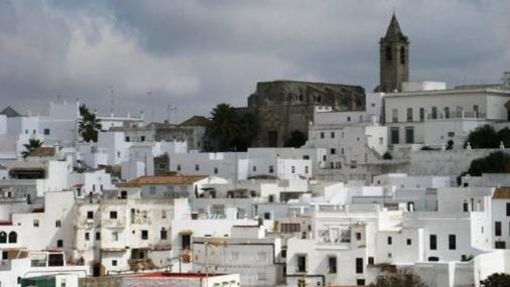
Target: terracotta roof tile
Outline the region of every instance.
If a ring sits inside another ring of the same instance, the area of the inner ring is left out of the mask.
[[[493,195],[493,198],[496,199],[510,199],[510,187],[497,187]]]
[[[207,176],[184,176],[181,175],[177,176],[145,176],[139,177],[128,182],[118,184],[118,187],[140,187],[150,185],[182,185],[191,184],[202,179],[207,178]]]
[[[55,151],[55,147],[39,147],[30,153],[30,156],[36,157],[51,157],[55,156],[56,152]]]

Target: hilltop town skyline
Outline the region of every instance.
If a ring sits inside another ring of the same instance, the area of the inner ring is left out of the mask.
[[[0,61],[2,65],[0,98],[5,106],[9,105],[21,112],[31,111],[44,113],[48,102],[60,99],[71,101],[77,98],[103,113],[110,112],[112,90],[116,114],[144,110],[147,119],[161,121],[167,117],[167,106],[177,107],[177,120],[183,120],[194,114],[207,115],[216,103],[226,102],[236,106],[245,106],[247,97],[255,91],[257,82],[285,79],[360,85],[370,92],[378,83],[378,41],[384,33],[393,12],[397,14],[405,34],[411,38],[410,79],[445,81],[451,86],[466,83],[494,83],[500,81],[500,72],[510,64],[509,37],[510,21],[505,14],[510,4],[504,1],[420,1],[411,3],[403,1],[314,2],[310,1],[242,4],[225,1],[212,3],[199,1],[130,2],[76,1],[1,1],[0,6]]]

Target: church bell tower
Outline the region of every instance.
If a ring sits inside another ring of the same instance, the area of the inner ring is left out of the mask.
[[[409,42],[407,37],[403,34],[395,14],[393,15],[385,36],[380,39],[380,83],[376,91],[389,93],[390,92],[401,91],[402,83],[409,81]]]

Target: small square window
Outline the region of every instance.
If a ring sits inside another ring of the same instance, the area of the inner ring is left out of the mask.
[[[141,239],[144,240],[148,240],[148,231],[146,230],[141,230]]]
[[[412,240],[411,239],[407,239],[406,241],[407,245],[412,245]]]
[[[87,214],[87,219],[93,219],[93,211],[88,211]]]
[[[95,240],[101,240],[101,233],[100,232],[96,232],[95,235]]]
[[[110,219],[117,219],[117,211],[110,211]]]
[[[112,266],[117,266],[118,262],[117,264],[117,260],[112,260]]]
[[[62,227],[61,226],[61,220],[56,220],[55,222],[55,226],[58,228]]]
[[[62,248],[64,246],[63,242],[64,241],[60,239],[58,240],[57,241],[57,246],[58,248]]]
[[[39,220],[35,219],[34,221],[33,219],[33,226],[35,227],[39,227]]]
[[[49,128],[45,128],[44,131],[44,135],[50,135],[50,129]]]

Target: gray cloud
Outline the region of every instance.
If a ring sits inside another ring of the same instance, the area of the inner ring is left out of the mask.
[[[207,114],[216,103],[228,102],[238,106],[245,105],[247,96],[255,89],[256,82],[278,79],[293,79],[360,84],[370,91],[378,83],[378,40],[385,33],[392,10],[396,10],[402,28],[411,40],[411,77],[415,80],[441,80],[453,85],[468,82],[497,82],[503,70],[510,70],[510,20],[506,14],[510,9],[509,1],[417,0],[371,1],[295,1],[200,1],[196,0],[178,1],[156,0],[93,1],[57,0],[14,1],[0,0],[0,95],[3,105],[11,105],[22,111],[29,108],[42,111],[49,101],[59,95],[68,100],[79,98],[92,107],[107,113],[110,106],[110,91],[113,86],[117,112],[137,112],[143,109],[150,120],[153,112],[156,119],[166,118],[166,105],[177,106],[180,119],[193,114]]]

